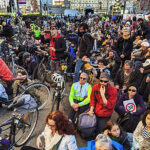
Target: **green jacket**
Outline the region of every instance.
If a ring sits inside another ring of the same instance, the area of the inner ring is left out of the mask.
[[[90,97],[92,89],[91,85],[90,84],[86,82],[85,84],[81,86],[79,82],[75,82],[77,83],[73,83],[73,85],[72,85],[69,97],[69,101],[71,106],[74,104],[74,100],[81,101],[78,103],[79,107],[81,107],[90,103]]]

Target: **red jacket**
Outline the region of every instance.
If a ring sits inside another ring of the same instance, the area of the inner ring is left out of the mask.
[[[4,75],[3,76],[2,80],[9,81],[15,80],[14,79],[13,74],[12,73],[8,67],[2,59],[0,57],[0,75]]]
[[[93,86],[91,95],[90,100],[90,106],[95,106],[95,102],[96,102],[96,106],[94,110],[95,114],[99,117],[110,117],[112,115],[116,100],[117,100],[117,92],[116,88],[112,86],[109,83],[106,88],[106,92],[105,96],[107,100],[107,103],[104,107],[103,103],[102,98],[100,94],[100,84],[97,84]]]
[[[63,37],[59,34],[58,33],[55,39],[52,37],[51,36],[50,47],[51,49],[51,47],[55,48],[55,40],[61,37]],[[55,59],[56,60],[57,59],[56,56],[55,52],[50,49],[50,50],[51,59]]]

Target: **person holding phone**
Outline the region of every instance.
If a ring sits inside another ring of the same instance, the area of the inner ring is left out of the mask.
[[[90,100],[90,111],[88,113],[91,117],[95,113],[97,117],[97,129],[96,134],[98,134],[102,132],[105,125],[107,121],[111,118],[117,97],[117,92],[116,88],[109,84],[110,75],[106,72],[102,72],[100,76],[100,83],[93,86],[91,95]]]

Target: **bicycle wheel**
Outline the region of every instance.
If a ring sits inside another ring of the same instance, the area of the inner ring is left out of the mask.
[[[52,106],[50,110],[50,112],[54,111],[55,110],[59,110],[60,100],[58,96],[58,94],[57,96],[55,91],[54,90],[53,95]]]
[[[29,139],[31,136],[36,126],[38,119],[38,109],[34,109],[32,112],[28,112],[22,115],[21,118],[18,119],[19,121],[17,125],[16,126],[15,141],[16,144],[14,145],[17,147],[24,145]]]
[[[21,93],[21,95],[24,94],[29,94],[34,98],[37,103],[38,107],[38,110],[42,109],[47,103],[49,101],[50,97],[50,91],[48,87],[44,84],[39,82],[35,82],[37,83],[33,83],[26,87],[25,86],[25,90]]]

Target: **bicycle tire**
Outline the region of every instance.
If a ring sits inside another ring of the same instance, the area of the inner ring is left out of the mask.
[[[50,112],[54,111],[55,110],[59,110],[59,107],[60,103],[58,99],[59,98],[55,96],[55,93],[57,92],[53,92],[53,97],[52,106],[50,110]],[[55,107],[56,107],[56,108],[55,109]]]
[[[29,85],[26,87],[25,86],[25,90],[21,93],[21,95],[24,94],[29,94],[34,98],[37,103],[38,107],[38,110],[42,109],[47,103],[49,101],[50,97],[50,91],[48,87],[44,84],[39,82],[35,82],[37,83],[33,83]]]
[[[15,143],[17,143],[13,146],[18,147],[22,146],[26,143],[27,143],[35,129],[38,119],[38,114],[39,116],[38,109],[34,109],[32,112],[28,112],[23,115],[22,115],[21,119],[20,119],[18,124],[17,124],[16,128],[17,130],[18,128],[17,133],[15,136]],[[20,135],[21,133],[21,137]]]

